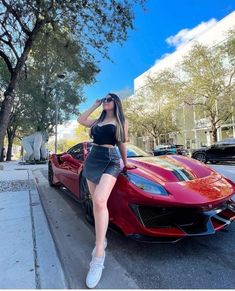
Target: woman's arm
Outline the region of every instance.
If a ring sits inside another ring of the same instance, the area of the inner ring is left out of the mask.
[[[77,119],[77,122],[87,127],[91,127],[92,125],[97,119],[90,119],[88,120],[89,115],[98,107],[99,107],[101,103],[99,99],[97,99],[95,103],[88,109],[81,114]]]

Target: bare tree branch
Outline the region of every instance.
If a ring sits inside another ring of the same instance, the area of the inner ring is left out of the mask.
[[[3,5],[7,8],[7,9],[16,19],[19,23],[23,31],[26,35],[30,36],[31,33],[27,26],[21,21],[20,17],[17,13],[12,7],[12,6],[8,4],[5,0],[2,0]]]

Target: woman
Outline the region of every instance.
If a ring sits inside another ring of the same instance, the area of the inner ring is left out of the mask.
[[[120,161],[115,148],[115,143],[118,147],[120,152],[126,169],[134,168],[137,166],[132,165],[127,162],[126,148],[125,144],[128,140],[128,124],[125,119],[120,98],[116,94],[110,93],[104,98],[96,100],[92,107],[81,114],[77,121],[84,126],[91,128],[89,134],[93,141],[92,147],[84,163],[83,174],[86,178],[93,205],[93,210],[95,221],[96,245],[92,252],[92,259],[90,263],[90,268],[86,278],[86,285],[90,288],[96,287],[101,277],[104,268],[105,252],[105,248],[107,244],[106,234],[109,220],[109,215],[107,207],[107,201],[120,172]],[[88,119],[89,115],[97,108],[101,105],[103,103],[103,110],[98,119]]]

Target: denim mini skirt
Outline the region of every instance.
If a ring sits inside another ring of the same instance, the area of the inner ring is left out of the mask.
[[[82,175],[89,180],[96,184],[98,184],[103,173],[107,173],[117,178],[121,171],[120,164],[120,159],[117,153],[117,151],[115,147],[112,148],[108,147],[95,145],[93,144],[90,151],[87,156],[83,164],[83,170]]]

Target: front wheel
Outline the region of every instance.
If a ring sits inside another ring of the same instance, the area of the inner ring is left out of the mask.
[[[79,199],[82,205],[82,206],[85,216],[86,219],[90,224],[95,225],[95,222],[93,212],[93,204],[91,196],[87,183],[86,178],[81,175],[80,182],[80,199]]]
[[[203,153],[199,153],[195,155],[195,159],[199,160],[201,162],[206,163],[207,162],[206,155]]]

